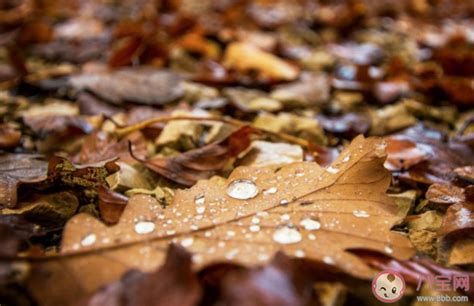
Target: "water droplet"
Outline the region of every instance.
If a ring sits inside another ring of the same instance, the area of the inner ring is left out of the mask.
[[[308,239],[313,240],[317,239],[315,238],[317,237],[313,234],[309,234],[308,237]]]
[[[350,160],[351,154],[350,153],[348,154],[343,158],[342,162],[346,163],[347,162]]]
[[[256,217],[253,217],[251,221],[253,224],[259,224],[260,223],[260,219]]]
[[[311,230],[309,231],[321,229],[320,228],[321,226],[320,222],[311,218],[303,218],[305,219],[301,220],[300,225],[304,227],[307,230]]]
[[[149,221],[140,221],[136,223],[135,222],[134,229],[137,234],[147,234],[153,232],[155,228],[155,224],[153,222]]]
[[[225,258],[229,260],[233,259],[238,253],[239,251],[238,249],[234,249],[226,253],[225,257],[227,257]]]
[[[181,242],[181,245],[184,247],[188,247],[192,245],[194,241],[193,237],[186,237],[188,238],[184,238]]]
[[[300,258],[305,257],[305,252],[302,250],[296,250],[294,254],[295,254],[296,257]]]
[[[167,235],[173,235],[177,232],[174,230],[169,230],[165,233],[167,233]]]
[[[370,216],[366,211],[362,210],[354,210],[353,213],[354,216],[361,218],[366,218]]]
[[[87,235],[81,240],[81,245],[84,246],[89,246],[93,245],[96,241],[96,235],[92,233]]]
[[[258,225],[251,225],[253,226],[249,226],[251,227],[249,228],[251,232],[258,232],[260,230],[260,226]]]
[[[386,253],[391,254],[393,253],[393,249],[390,245],[386,245],[384,248],[384,250]]]
[[[282,199],[280,202],[281,205],[288,205],[289,201],[286,199]]]
[[[248,199],[254,198],[258,193],[258,189],[256,185],[252,181],[243,179],[237,179],[239,180],[235,180],[228,186],[227,191],[227,195],[235,199],[245,200]]]
[[[269,259],[269,255],[265,254],[259,254],[257,258],[258,258],[259,261],[265,261]]]
[[[326,167],[326,171],[333,174],[338,173],[340,170],[339,169],[332,166],[331,166],[327,168]]]
[[[288,214],[284,214],[280,216],[280,218],[282,221],[286,221],[290,220],[290,216]]]
[[[200,196],[196,196],[195,199],[195,204],[198,205],[203,205],[205,203],[205,199],[204,195],[198,195]]]
[[[300,242],[302,239],[302,237],[300,233],[297,228],[288,225],[284,226],[283,226],[276,229],[273,235],[273,240],[278,243],[283,244],[291,244]]]
[[[196,206],[196,211],[198,214],[202,214],[204,213],[206,208],[204,207],[206,206],[198,206],[197,208]]]
[[[279,190],[275,187],[271,187],[263,191],[263,194],[266,195],[273,194],[277,192]]]
[[[323,262],[327,264],[333,265],[335,262],[332,257],[328,256],[324,256],[323,258]]]
[[[234,237],[235,236],[235,232],[230,230],[228,231],[227,231],[226,235],[229,237]]]

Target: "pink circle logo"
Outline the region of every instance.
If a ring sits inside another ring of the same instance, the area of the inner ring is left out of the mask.
[[[379,273],[375,277],[372,282],[372,291],[375,297],[380,301],[386,303],[392,303],[397,301],[401,299],[405,290],[405,282],[402,276],[397,272],[389,270],[386,270]]]

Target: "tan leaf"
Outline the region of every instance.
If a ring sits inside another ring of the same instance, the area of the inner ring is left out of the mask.
[[[32,279],[31,288],[37,298],[50,304],[65,304],[66,299],[73,299],[89,293],[108,282],[117,279],[127,270],[134,268],[150,272],[163,262],[166,248],[170,242],[177,242],[192,252],[195,266],[199,267],[217,261],[231,261],[248,265],[264,264],[280,249],[291,256],[302,257],[336,265],[348,273],[361,278],[370,278],[374,271],[345,250],[362,247],[387,253],[396,258],[405,259],[414,254],[408,238],[389,230],[401,219],[396,216],[397,206],[385,193],[391,178],[390,173],[383,168],[384,148],[379,138],[364,139],[361,135],[349,146],[329,168],[325,169],[315,163],[305,162],[289,164],[280,168],[270,167],[255,168],[241,167],[234,170],[228,179],[216,178],[200,181],[190,189],[177,191],[172,204],[167,208],[162,208],[153,197],[139,195],[131,198],[117,226],[108,227],[89,215],[78,215],[68,222],[63,236],[61,256],[38,264],[32,274],[36,278],[43,280],[39,284]],[[58,288],[44,283],[49,281],[56,283],[60,280],[67,289],[69,296],[64,295],[51,300],[52,293],[44,288]]]
[[[261,50],[258,48],[250,44],[239,42],[234,42],[227,47],[224,57],[224,66],[244,72],[252,70],[256,70],[264,76],[277,80],[293,80],[297,78],[300,70],[274,55]]]

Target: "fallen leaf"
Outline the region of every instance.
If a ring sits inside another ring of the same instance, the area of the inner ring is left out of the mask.
[[[41,155],[21,154],[2,154],[0,157],[0,205],[4,205],[7,207],[14,207],[17,203],[18,196],[17,193],[18,186],[23,183],[27,183],[38,182],[46,179],[47,173],[47,162],[41,160]]]
[[[171,180],[186,186],[191,186],[199,180],[206,179],[217,173],[217,171],[222,170],[232,157],[236,157],[241,152],[245,150],[250,144],[250,136],[257,131],[252,128],[247,126],[239,129],[223,140],[215,143],[212,143],[203,147],[185,152],[176,156],[168,157],[157,156],[146,160],[136,157],[135,158],[143,163],[149,169]]]
[[[388,157],[386,164],[388,168],[394,172],[394,175],[407,182],[415,182],[423,184],[444,183],[451,183],[456,177],[454,170],[459,167],[474,164],[474,158],[473,149],[469,145],[454,138],[449,138],[442,132],[433,128],[429,128],[420,124],[393,135],[386,137]]]
[[[431,184],[426,193],[426,197],[430,202],[438,204],[447,205],[454,204],[465,201],[464,189],[453,185],[447,184]]]
[[[117,279],[125,271],[132,267],[147,271],[155,269],[164,259],[164,251],[170,241],[175,241],[193,252],[193,262],[199,267],[211,262],[228,261],[251,265],[268,261],[276,251],[281,250],[290,255],[319,261],[336,266],[354,276],[365,278],[373,277],[373,271],[344,250],[363,246],[367,248],[389,253],[397,258],[405,259],[414,254],[409,241],[402,235],[390,231],[391,227],[401,220],[396,215],[398,208],[385,193],[390,181],[389,172],[383,169],[384,154],[380,139],[357,137],[330,167],[324,169],[314,163],[294,163],[278,169],[241,167],[233,171],[228,179],[214,179],[199,182],[188,190],[177,191],[172,204],[166,209],[161,208],[153,198],[146,196],[136,196],[131,198],[118,224],[108,228],[89,215],[78,215],[68,222],[63,236],[61,256],[57,260],[38,263],[36,275],[49,274],[49,278],[42,278],[41,293],[33,288],[33,292],[44,300],[52,295],[43,288],[53,288],[44,284],[48,281],[70,280],[68,296],[61,296],[62,301],[88,293],[109,281]]]
[[[160,105],[176,100],[183,96],[184,92],[181,77],[172,72],[164,70],[159,70],[143,68],[126,68],[112,72],[90,73],[74,76],[70,78],[70,84],[78,90],[88,90],[108,101],[115,104],[121,104],[127,102],[134,102],[143,104]]]
[[[119,283],[112,284],[104,288],[88,299],[73,305],[80,306],[141,306],[145,305],[152,306],[166,306],[170,305],[183,306],[193,306],[197,305],[202,293],[202,290],[198,282],[197,275],[192,271],[191,264],[191,255],[182,248],[177,246],[171,246],[168,251],[165,262],[162,267],[151,273],[147,274],[137,271],[130,271],[123,277]]]
[[[72,161],[81,164],[91,164],[100,162],[106,160],[117,158],[121,161],[131,164],[137,163],[135,160],[130,154],[128,150],[128,143],[131,142],[134,147],[135,154],[142,154],[146,152],[146,141],[141,133],[133,133],[121,139],[115,138],[106,133],[98,131],[93,133],[85,138],[82,146],[79,152],[72,157]]]
[[[297,78],[300,70],[274,55],[261,50],[258,48],[250,44],[241,42],[234,42],[229,45],[225,51],[223,63],[225,67],[234,69],[239,71],[245,73],[251,70],[256,70],[263,76],[271,79],[280,80],[293,80]]]
[[[445,216],[444,216],[442,225],[440,229],[440,233],[445,235],[450,234],[456,234],[462,231],[470,230],[474,229],[474,203],[466,202],[461,202],[450,206],[447,210]]]
[[[245,154],[238,162],[239,165],[245,166],[260,167],[281,165],[304,161],[303,160],[303,151],[300,146],[283,143],[274,143],[263,141],[253,141]]]
[[[103,186],[99,186],[97,190],[98,190],[99,205],[98,205],[101,218],[105,223],[110,224],[116,224],[120,217],[128,202],[128,197],[125,196],[117,192],[115,192]]]
[[[0,149],[10,149],[14,148],[19,144],[21,137],[21,132],[6,124],[0,124]]]
[[[5,209],[1,211],[1,215],[15,215],[22,216],[29,222],[45,226],[57,227],[61,226],[71,217],[76,213],[79,205],[79,200],[71,193],[66,191],[33,197],[28,202],[20,202],[15,209]]]

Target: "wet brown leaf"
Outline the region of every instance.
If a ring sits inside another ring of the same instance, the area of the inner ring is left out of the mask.
[[[62,243],[62,256],[57,260],[39,263],[37,275],[49,274],[48,281],[71,279],[68,295],[59,297],[62,301],[91,292],[108,281],[115,280],[126,270],[133,266],[147,272],[154,269],[164,260],[164,251],[170,241],[176,241],[194,253],[193,260],[197,267],[218,261],[229,261],[251,265],[267,262],[278,249],[292,256],[303,257],[337,266],[346,272],[357,277],[367,278],[373,276],[373,271],[344,250],[353,248],[362,247],[389,253],[397,258],[405,259],[414,254],[410,244],[404,236],[390,231],[391,227],[401,220],[396,215],[397,207],[385,193],[390,181],[389,172],[383,169],[384,153],[379,139],[358,137],[339,157],[331,167],[324,169],[313,163],[294,163],[278,169],[241,167],[235,170],[227,180],[218,178],[199,182],[190,189],[176,192],[172,205],[164,209],[150,196],[136,196],[131,198],[118,224],[108,228],[89,215],[78,215],[67,224]],[[45,286],[43,281],[40,291],[33,289],[40,299],[52,298],[51,293],[44,290]]]

